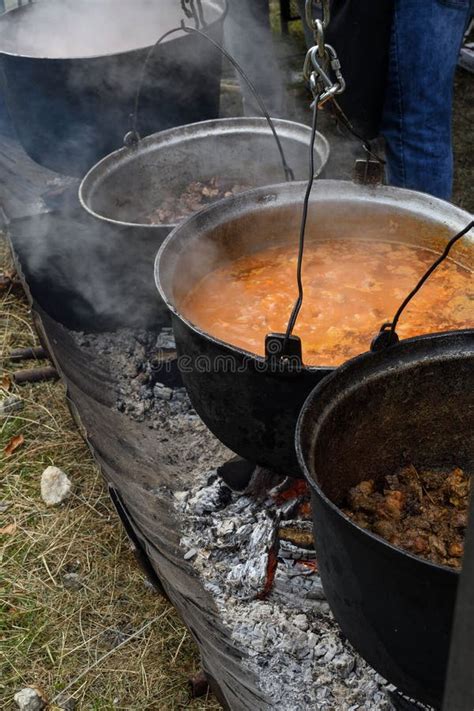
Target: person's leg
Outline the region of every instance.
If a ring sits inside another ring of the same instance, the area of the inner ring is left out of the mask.
[[[275,116],[281,116],[283,109],[283,100],[284,96],[282,76],[275,55],[271,30],[270,29],[268,0],[229,0],[229,13],[225,25],[225,38],[227,49],[243,68],[264,100],[270,113]],[[260,109],[254,100],[246,85],[238,76],[242,89],[244,104],[244,114],[249,115],[261,115]]]
[[[455,70],[471,0],[395,0],[395,14],[391,41],[389,74],[382,128],[382,133],[386,140],[389,184],[426,192],[449,200],[452,190],[453,164],[451,128],[453,84]]]

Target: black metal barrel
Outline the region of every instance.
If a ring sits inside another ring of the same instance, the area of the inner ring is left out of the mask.
[[[179,0],[102,0],[44,0],[13,10],[0,17],[0,57],[7,105],[18,136],[27,153],[38,163],[64,174],[82,176],[91,165],[123,144],[123,138],[129,127],[137,84],[149,48],[166,31],[178,26],[184,16]],[[149,64],[140,102],[140,133],[144,135],[171,127],[217,117],[219,112],[221,65],[221,55],[204,39],[194,35],[172,35],[157,48]],[[206,32],[219,43],[222,39],[225,0],[203,0],[204,15],[209,23]]]

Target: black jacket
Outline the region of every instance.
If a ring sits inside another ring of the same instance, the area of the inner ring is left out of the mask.
[[[368,138],[374,138],[379,133],[386,87],[394,0],[331,0],[331,19],[326,35],[326,41],[334,47],[341,62],[342,72],[347,84],[347,89],[338,99],[340,104],[358,131]]]

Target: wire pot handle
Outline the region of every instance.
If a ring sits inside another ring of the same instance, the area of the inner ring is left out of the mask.
[[[400,318],[410,302],[421,289],[435,270],[446,260],[453,246],[469,232],[474,226],[474,220],[449,240],[443,252],[429,268],[421,278],[414,288],[403,301],[396,313],[392,322],[387,322],[383,324],[379,332],[372,342],[371,347],[371,352],[377,352],[386,349],[386,348],[399,342],[399,337],[396,331]]]
[[[197,29],[201,27],[205,27],[207,23],[206,24],[205,20],[202,7],[202,0],[196,0],[197,11],[194,4],[194,0],[181,0],[181,7],[185,15],[188,19],[193,18]],[[227,0],[226,0],[226,6],[224,15],[224,19],[228,9]]]
[[[287,162],[284,150],[272,119],[263,100],[252,82],[238,62],[217,42],[200,29],[189,27],[182,21],[180,26],[168,31],[161,36],[149,50],[143,65],[135,97],[134,110],[132,114],[132,128],[126,135],[124,139],[125,146],[130,147],[136,146],[141,139],[138,128],[140,99],[144,81],[146,76],[149,62],[155,50],[164,40],[173,35],[180,32],[197,35],[204,38],[228,60],[244,80],[258,104],[267,122],[274,137],[280,156],[285,179],[289,182],[295,179],[294,172]],[[225,0],[224,19],[228,12],[228,0]]]

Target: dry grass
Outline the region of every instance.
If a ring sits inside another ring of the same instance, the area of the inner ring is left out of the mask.
[[[0,708],[14,709],[13,694],[24,686],[39,685],[51,703],[67,686],[66,696],[76,699],[78,709],[156,709],[162,711],[187,707],[198,709],[220,708],[213,699],[189,703],[186,681],[198,669],[199,661],[194,644],[171,606],[147,588],[142,574],[135,563],[125,536],[110,503],[100,475],[74,425],[65,403],[63,387],[59,382],[12,388],[24,400],[24,410],[0,421],[0,449],[2,477],[0,500],[8,504],[8,508],[0,513],[0,528],[13,524],[15,530],[2,536],[1,634]],[[3,363],[1,379],[10,369],[6,359],[11,348],[37,344],[25,300],[10,294],[0,299],[0,352]],[[74,482],[74,495],[62,507],[51,509],[44,506],[39,493],[40,475],[50,463],[62,468]],[[21,434],[26,442],[10,458],[2,451],[12,437]],[[78,591],[64,586],[64,575],[76,571],[83,585]],[[5,247],[0,256],[0,271],[5,267]],[[0,399],[8,393],[2,388]]]

